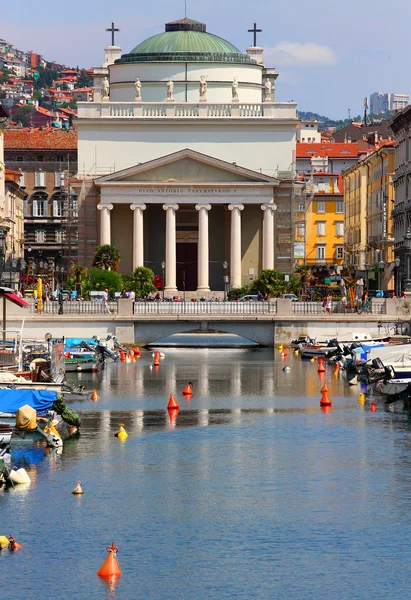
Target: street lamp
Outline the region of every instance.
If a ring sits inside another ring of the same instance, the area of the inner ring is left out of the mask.
[[[224,272],[224,277],[223,275],[224,281],[224,301],[228,300],[227,299],[227,277],[226,273],[228,266],[228,265],[227,261],[224,261],[222,265]]]
[[[382,290],[383,277],[382,276],[384,270],[385,264],[383,260],[382,260],[378,262],[379,276],[379,289]]]
[[[400,259],[398,256],[394,259],[395,269],[395,295],[398,297],[400,294],[399,275]]]
[[[409,228],[408,228],[406,233],[404,237],[406,251],[407,265],[407,277],[404,282],[404,291],[408,291],[407,292],[411,291],[410,267],[411,242],[411,232]]]
[[[162,273],[162,299],[164,302],[164,296],[165,278],[165,263],[164,259],[161,263]]]
[[[371,267],[370,263],[367,262],[365,265],[366,275],[366,285],[368,291],[369,285],[369,271]]]

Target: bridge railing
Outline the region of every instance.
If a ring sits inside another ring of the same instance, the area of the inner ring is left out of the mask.
[[[35,303],[30,304],[30,312],[39,314],[50,314],[56,315],[61,314],[77,314],[102,315],[117,314],[117,302],[108,302],[107,304],[101,301],[64,301],[62,307],[62,312],[60,312],[60,304],[56,301],[45,301],[43,304],[43,310],[39,313],[39,312]]]
[[[323,301],[305,301],[301,302],[292,302],[292,314],[327,314],[326,308],[323,305]],[[367,311],[358,310],[345,305],[340,301],[332,301],[331,313],[338,313],[345,314],[354,313],[367,314]],[[386,301],[383,299],[371,299],[369,305],[369,314],[386,314]]]
[[[196,302],[134,302],[134,315],[184,315],[240,315],[276,314],[277,307],[275,302],[203,302],[200,301]]]

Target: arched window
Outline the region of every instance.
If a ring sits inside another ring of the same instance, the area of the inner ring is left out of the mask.
[[[53,209],[53,217],[62,217],[66,214],[64,213],[65,203],[65,194],[60,192],[57,192],[51,196],[51,198]]]
[[[31,199],[32,203],[32,216],[35,217],[43,217],[43,218],[48,216],[48,195],[44,192],[37,192],[32,195]]]

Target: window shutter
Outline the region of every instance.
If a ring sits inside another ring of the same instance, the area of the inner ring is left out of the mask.
[[[43,187],[45,187],[45,174],[44,172],[40,172],[40,183],[39,185]]]
[[[26,180],[26,173],[24,172],[20,172],[20,176],[19,183],[20,187],[25,187],[26,185],[25,178]]]
[[[38,205],[37,200],[33,200],[33,217],[37,217],[38,215]]]
[[[61,172],[57,171],[56,173],[55,171],[55,186],[56,188],[61,186]]]
[[[53,202],[53,215],[54,217],[58,217],[59,215],[59,209],[58,202],[59,201],[55,200]]]

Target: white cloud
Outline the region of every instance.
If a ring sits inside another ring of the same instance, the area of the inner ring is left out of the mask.
[[[310,65],[331,65],[337,63],[337,57],[335,53],[330,47],[315,43],[308,42],[304,43],[288,42],[279,42],[275,47],[265,49],[264,54],[274,65],[299,66]]]

